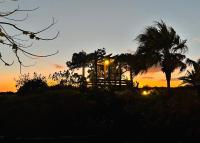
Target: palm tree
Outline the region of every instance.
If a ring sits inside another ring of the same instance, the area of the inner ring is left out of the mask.
[[[136,53],[140,59],[142,65],[139,65],[142,67],[141,71],[147,71],[148,68],[155,66],[160,66],[162,70],[165,74],[167,83],[168,95],[170,92],[170,87],[171,75],[174,71],[174,70],[178,68],[182,71],[186,69],[186,65],[183,61],[186,57],[184,54],[188,49],[186,45],[186,40],[181,40],[179,36],[180,35],[177,35],[175,30],[171,27],[166,26],[166,24],[162,21],[160,22],[156,22],[156,25],[147,27],[144,33],[141,34],[135,39],[139,42],[139,46],[136,52]]]
[[[195,62],[195,61],[188,59],[187,58],[187,63],[191,66],[193,66],[193,70],[191,71],[188,70],[185,76],[178,78],[184,82],[181,84],[184,84],[195,87],[197,89],[199,97],[200,95],[200,59]]]

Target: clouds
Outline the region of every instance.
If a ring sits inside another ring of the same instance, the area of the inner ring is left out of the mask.
[[[155,66],[157,67],[153,67],[149,69],[148,68],[148,73],[152,73],[161,72],[161,67],[159,66]]]
[[[171,78],[171,81],[181,81],[177,78]],[[161,79],[158,81],[166,81],[166,79]]]
[[[57,64],[53,64],[53,65],[55,69],[60,69],[58,70],[64,69],[64,66]]]
[[[148,76],[147,76],[143,76],[145,77],[142,77],[142,79],[148,79],[152,80],[156,78]]]
[[[133,54],[137,51],[134,50],[129,48],[128,50],[127,48],[127,52]]]
[[[200,44],[200,37],[196,37],[192,39],[192,42]]]

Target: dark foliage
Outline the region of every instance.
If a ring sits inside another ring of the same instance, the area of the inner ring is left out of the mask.
[[[46,91],[48,88],[47,82],[45,77],[40,74],[34,73],[32,80],[29,75],[30,74],[27,74],[20,76],[18,80],[16,80],[16,86],[18,89],[17,94],[20,95],[24,95],[32,93],[40,93]]]
[[[107,141],[108,137],[113,141],[123,142],[142,142],[146,141],[163,142],[188,142],[192,139],[197,139],[199,142],[199,123],[200,117],[199,112],[200,102],[199,98],[193,90],[189,88],[182,88],[172,89],[173,96],[168,97],[163,95],[168,91],[164,88],[157,88],[152,92],[150,96],[140,96],[140,94],[127,90],[120,91],[88,90],[86,94],[82,94],[77,90],[71,89],[49,90],[42,94],[28,94],[31,96],[0,96],[0,112],[1,116],[0,121],[2,123],[0,130],[0,134],[4,136],[13,137],[31,138],[32,137],[49,137],[57,139],[68,136],[72,142],[76,142],[76,139],[83,141],[92,138],[94,142]],[[69,138],[65,138],[68,142]],[[80,136],[85,137],[80,139]]]
[[[200,95],[200,60],[195,61],[188,59],[187,58],[187,63],[194,68],[190,71],[188,69],[186,75],[179,78],[179,79],[183,81],[182,85],[183,84],[187,86],[193,86],[198,92],[199,97]]]

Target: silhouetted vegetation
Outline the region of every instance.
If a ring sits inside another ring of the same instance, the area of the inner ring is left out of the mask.
[[[167,83],[167,87],[170,93],[170,87],[171,75],[174,70],[179,68],[181,72],[182,71],[186,69],[186,64],[182,61],[187,57],[183,54],[187,51],[186,40],[181,40],[179,35],[177,35],[175,30],[171,27],[167,27],[165,23],[162,21],[160,22],[156,22],[156,25],[147,27],[144,33],[141,34],[136,38],[139,43],[139,46],[136,52],[136,53],[141,60],[140,61],[143,66],[141,70],[144,71],[153,66],[160,66],[162,71],[165,73]]]
[[[20,78],[16,80],[16,88],[18,89],[17,92],[18,95],[24,95],[30,93],[41,93],[49,89],[48,88],[46,77],[41,75],[41,74],[34,73],[32,79],[29,74],[25,74],[18,77]]]
[[[26,93],[30,96],[0,96],[0,110],[1,116],[0,121],[3,123],[0,129],[0,134],[12,138],[16,138],[20,136],[21,138],[48,137],[57,138],[57,140],[65,136],[72,136],[71,140],[78,138],[80,136],[93,136],[93,141],[106,140],[108,136],[114,141],[125,142],[143,141],[166,142],[172,141],[179,142],[188,142],[191,138],[199,140],[199,122],[200,118],[199,114],[200,100],[196,93],[191,88],[178,88],[172,89],[173,96],[168,97],[163,96],[168,91],[164,88],[152,89],[153,90],[149,96],[141,96],[142,88],[140,92],[133,92],[129,90],[107,91],[99,89],[100,90],[88,90],[86,94],[83,94],[77,90],[71,89],[53,90],[49,90],[44,93],[37,94],[31,93]],[[159,140],[161,136],[163,140]]]
[[[183,81],[183,85],[184,84],[187,86],[193,86],[198,92],[199,97],[200,95],[200,60],[197,60],[197,62],[193,61],[194,60],[187,59],[187,63],[191,66],[193,66],[193,70],[190,71],[188,70],[185,76],[178,78]]]

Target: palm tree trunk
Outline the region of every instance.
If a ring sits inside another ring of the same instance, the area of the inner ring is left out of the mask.
[[[171,95],[171,87],[170,83],[171,79],[171,72],[165,72],[167,84],[167,94],[168,96]]]

